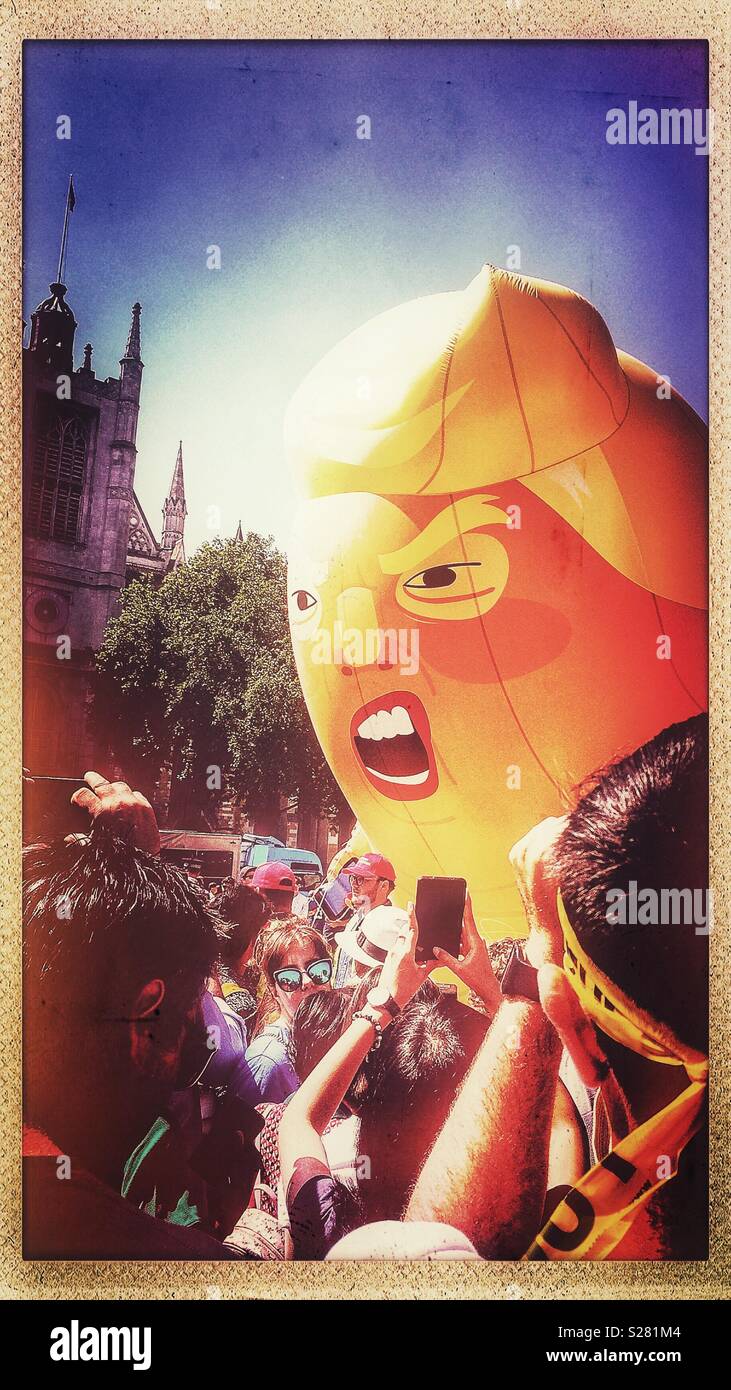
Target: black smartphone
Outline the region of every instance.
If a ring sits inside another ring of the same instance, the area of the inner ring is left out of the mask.
[[[464,878],[441,877],[421,877],[417,880],[415,910],[419,933],[416,954],[419,961],[434,960],[434,946],[442,948],[455,957],[459,955],[466,895],[466,882]]]
[[[22,814],[24,843],[49,842],[72,833],[89,832],[91,819],[86,809],[71,804],[71,797],[75,791],[85,786],[83,778],[53,777],[44,776],[36,777],[23,778],[23,803]]]

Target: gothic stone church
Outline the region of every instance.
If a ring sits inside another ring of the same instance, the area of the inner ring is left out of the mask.
[[[83,365],[74,369],[74,339],[77,326],[62,283],[57,282],[32,315],[30,343],[24,350],[24,615],[23,619],[25,732],[24,765],[35,775],[78,776],[108,759],[95,744],[87,726],[92,670],[108,619],[115,613],[123,585],[143,573],[158,581],[184,561],[185,500],[181,443],[163,513],[163,534],[158,544],[134,491],[137,428],[143,367],[140,340],[140,304],[135,304],[119,377],[98,378],[92,367],[92,345],[85,346]]]

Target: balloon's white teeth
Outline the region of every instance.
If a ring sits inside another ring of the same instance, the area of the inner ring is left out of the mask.
[[[407,710],[402,706],[395,706],[390,712],[383,709],[365,719],[356,731],[359,738],[380,741],[384,738],[391,739],[400,734],[409,735],[415,732],[413,724]]]
[[[400,785],[419,785],[424,783],[430,774],[428,769],[416,774],[404,776],[390,776],[369,767],[370,774],[380,780]]]

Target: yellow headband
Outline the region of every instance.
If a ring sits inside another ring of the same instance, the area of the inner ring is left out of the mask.
[[[564,953],[563,968],[586,1013],[605,1034],[636,1053],[656,1062],[668,1065],[683,1065],[691,1077],[700,1065],[697,1054],[674,1039],[671,1044],[667,1039],[667,1030],[653,1029],[650,1022],[640,1020],[636,1006],[590,959],[579,943],[568,917],[560,891],[557,896],[557,908],[564,939]],[[707,1059],[703,1060],[707,1073]]]
[[[559,891],[556,906],[564,935],[564,970],[587,1015],[611,1038],[642,1056],[659,1063],[684,1066],[691,1084],[672,1102],[616,1144],[613,1150],[584,1176],[560,1204],[523,1259],[604,1259],[616,1248],[650,1198],[676,1172],[679,1155],[700,1126],[708,1075],[708,1060],[674,1039],[671,1045],[661,1033],[639,1017],[636,1007],[592,962],[576,938]]]

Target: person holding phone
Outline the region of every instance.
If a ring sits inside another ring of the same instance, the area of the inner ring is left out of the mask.
[[[384,963],[376,991],[371,991],[362,1007],[355,1011],[348,1027],[320,1061],[287,1106],[279,1127],[280,1169],[290,1223],[294,1259],[321,1259],[344,1234],[364,1223],[356,1200],[331,1172],[322,1137],[370,1050],[380,1045],[385,1031],[411,1000],[428,976],[432,964],[416,960],[417,927],[412,905],[409,922],[403,926]]]
[[[571,1094],[558,1074],[561,1052],[559,1041],[543,1016],[536,992],[535,1000],[524,998],[520,960],[497,980],[486,941],[478,933],[470,898],[467,893],[459,955],[435,945],[432,949],[435,962],[449,968],[484,1004],[493,1023],[418,1179],[406,1215],[408,1221],[439,1221],[460,1226],[481,1254],[489,1258],[517,1258],[527,1246],[533,1222],[582,1176],[589,1160],[583,1127]],[[488,1134],[501,1163],[511,1166],[511,1182],[487,1182],[488,1191],[472,1192],[469,1152],[477,1133],[486,1145]],[[525,1153],[516,1137],[523,1132],[528,1115],[541,1117],[543,1143]],[[489,1235],[470,1216],[472,1205],[490,1213]],[[437,1190],[446,1166],[450,1168],[449,1201],[440,1202]],[[482,1108],[475,1106],[475,1096],[480,1095]]]
[[[287,1111],[294,1107],[294,1119],[288,1122],[299,1130],[290,1142],[300,1144],[302,1153],[312,1154],[312,1113],[334,1177],[332,1187],[325,1183],[322,1207],[308,1208],[309,1227],[303,1228],[295,1211],[293,1226],[296,1258],[321,1258],[344,1230],[383,1222],[395,1227],[402,1220],[416,1177],[447,1117],[458,1091],[487,1033],[496,983],[484,945],[482,957],[475,950],[470,975],[475,991],[481,991],[484,1013],[468,1007],[427,977],[437,961],[419,959],[417,919],[412,904],[387,952],[383,966],[361,979],[352,996],[354,1015],[384,1012],[388,1020],[345,1089],[343,1103],[351,1118],[334,1132],[328,1126],[330,1097],[327,1067],[320,1075],[328,1107],[309,1111],[310,1099],[299,1091],[289,1100]],[[407,936],[422,983],[401,1008],[393,990],[394,955],[402,950]],[[332,1002],[327,1016],[338,1014],[335,1036],[351,1022]],[[324,1061],[335,1065],[332,1047]],[[399,1249],[401,1236],[393,1236]]]
[[[545,819],[514,846],[510,856],[529,925],[525,963],[503,994],[497,1017],[416,1184],[406,1217],[415,1221],[457,1219],[478,1250],[490,1258],[706,1259],[707,1255],[706,1118],[708,939],[694,924],[641,923],[629,933],[608,912],[615,893],[626,899],[633,883],[653,884],[667,891],[689,886],[692,893],[707,885],[708,720],[703,714],[663,730],[631,754],[599,772],[567,817]],[[585,1083],[600,1094],[608,1132],[579,1194],[564,1193],[565,1206],[575,1214],[570,1223],[546,1224],[557,1204],[546,1202],[550,1133],[562,1043]],[[663,1179],[657,1169],[664,1127],[672,1128],[676,1165]],[[602,1162],[609,1148],[616,1151],[614,1190]],[[622,1145],[632,1138],[632,1163],[622,1157]]]

